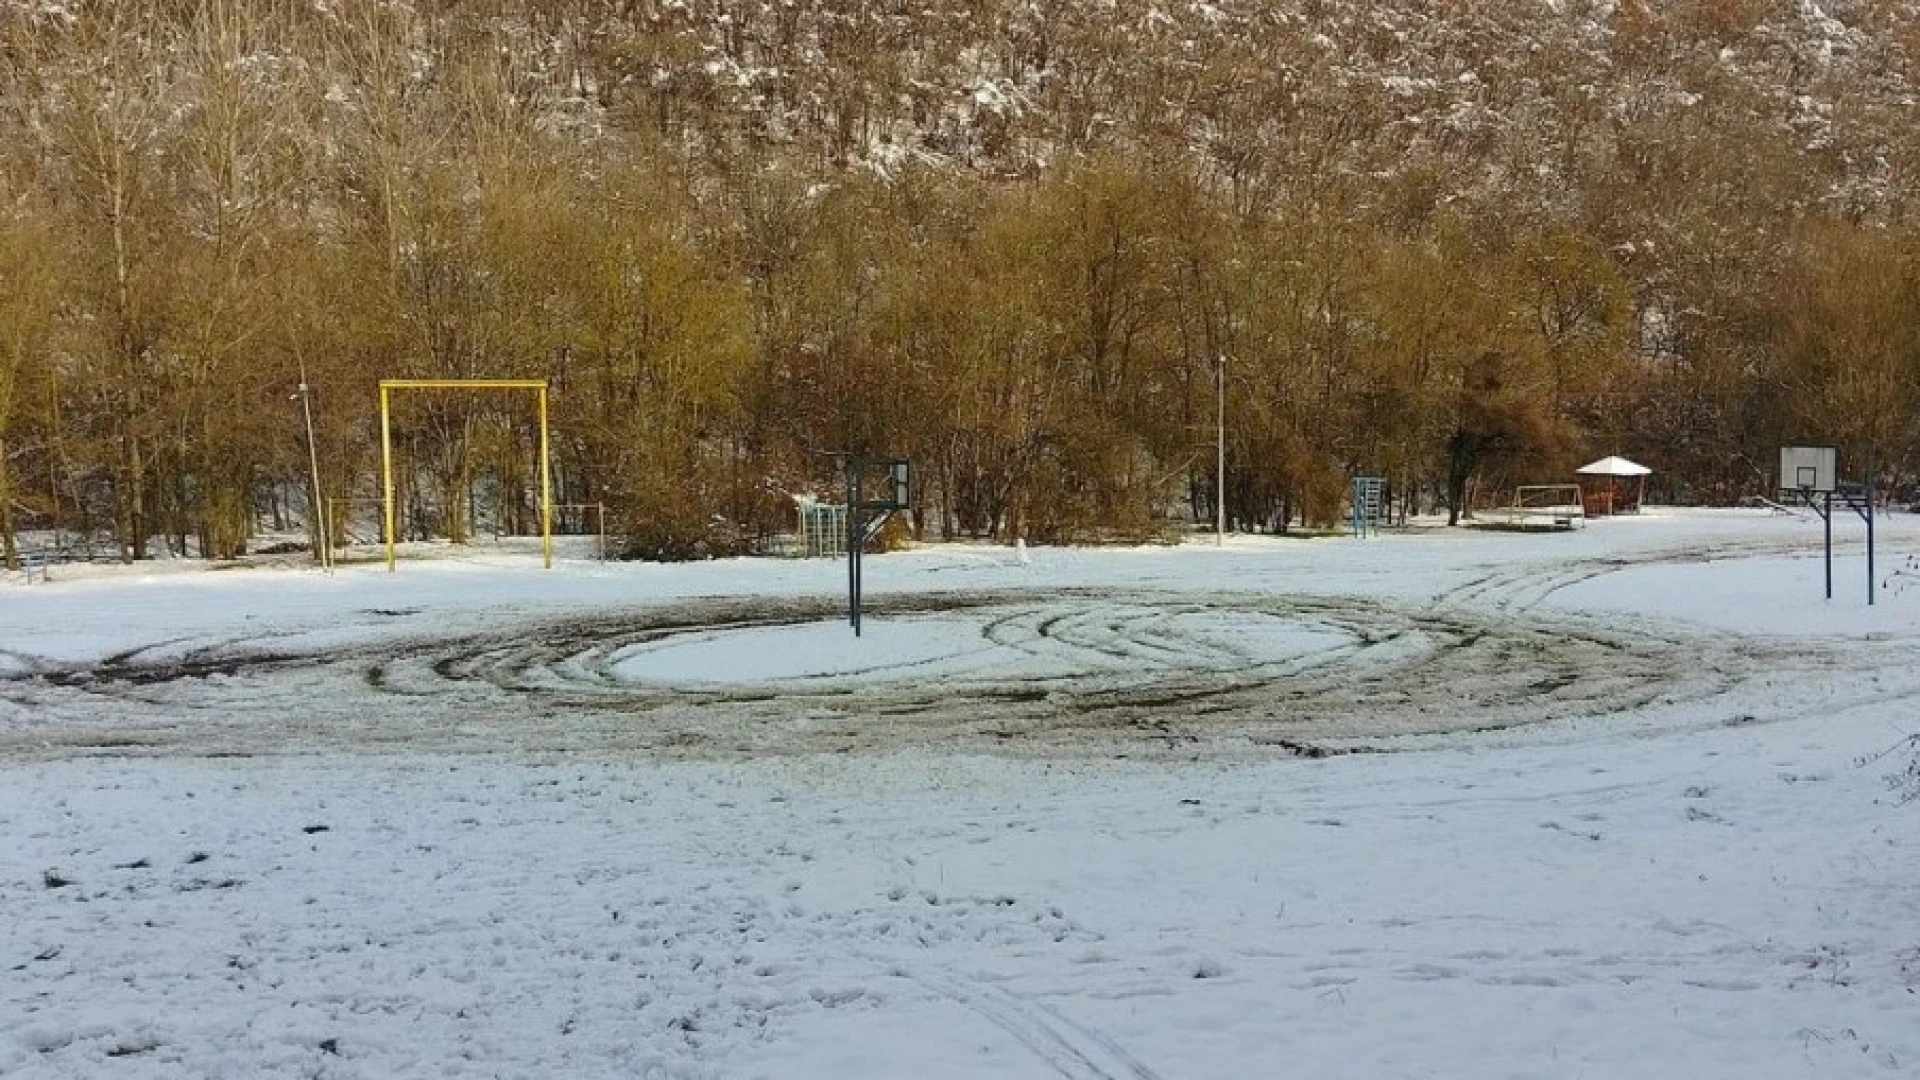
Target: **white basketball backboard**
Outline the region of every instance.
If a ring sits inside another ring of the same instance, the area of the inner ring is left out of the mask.
[[[1779,490],[1818,493],[1832,492],[1835,488],[1837,467],[1837,449],[1833,447],[1816,447],[1791,446],[1780,448]]]

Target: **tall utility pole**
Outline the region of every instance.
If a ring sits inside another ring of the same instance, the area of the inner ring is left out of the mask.
[[[1224,454],[1224,372],[1228,357],[1223,354],[1216,358],[1217,408],[1216,425],[1217,429],[1216,464],[1216,546],[1223,546],[1226,525]]]
[[[310,404],[310,390],[302,359],[300,365],[300,380],[296,396],[300,399],[302,405],[309,451],[313,501],[309,516],[314,529],[316,559],[324,567],[329,567],[331,532],[325,509],[317,460],[317,450]]]

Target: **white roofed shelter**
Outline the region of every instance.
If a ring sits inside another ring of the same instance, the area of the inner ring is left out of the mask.
[[[1583,499],[1587,516],[1608,515],[1619,512],[1638,512],[1644,496],[1646,477],[1651,474],[1652,469],[1618,456],[1609,456],[1577,469],[1576,473],[1582,477]]]

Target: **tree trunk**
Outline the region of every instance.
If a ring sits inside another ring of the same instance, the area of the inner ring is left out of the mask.
[[[220,482],[209,492],[205,509],[209,544],[200,552],[203,558],[229,560],[245,553],[248,516],[244,486],[228,482]]]
[[[128,537],[127,550],[132,561],[144,560],[148,555],[148,521],[146,511],[146,489],[145,463],[137,435],[129,434],[127,438],[128,470],[129,489],[126,496]]]
[[[1481,455],[1479,440],[1467,431],[1457,430],[1449,441],[1447,452],[1448,469],[1446,483],[1449,526],[1457,526],[1461,515],[1469,481],[1479,462]]]

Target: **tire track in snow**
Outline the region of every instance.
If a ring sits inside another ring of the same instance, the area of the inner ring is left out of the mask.
[[[1531,610],[1562,589],[1611,573],[1644,566],[1708,562],[1718,560],[1807,554],[1807,542],[1796,540],[1761,539],[1757,540],[1728,540],[1704,546],[1610,555],[1569,560],[1547,556],[1521,564],[1481,568],[1479,575],[1435,595],[1433,603],[1449,607],[1486,607],[1515,612]]]
[[[838,619],[839,604],[822,598],[713,600],[560,622],[534,620],[487,634],[416,637],[301,655],[266,653],[244,643],[199,646],[177,656],[141,661],[137,649],[109,666],[0,673],[0,751],[54,754],[104,747],[144,753],[277,753],[330,747],[459,752],[643,752],[684,757],[879,751],[910,744],[964,745],[1001,752],[1066,755],[1265,748],[1274,753],[1316,752],[1327,741],[1499,729],[1548,720],[1619,715],[1653,703],[1697,701],[1725,692],[1767,659],[1736,643],[1574,613],[1552,615],[1465,603],[1415,608],[1363,598],[1082,590],[1035,599],[1031,593],[933,593],[882,597],[873,606],[876,617],[942,621],[974,634],[974,645],[831,673],[699,683],[637,680],[621,667],[655,650],[726,643],[728,635]],[[1555,578],[1527,571],[1484,578],[1468,599]]]
[[[1162,1080],[1160,1075],[1110,1037],[1075,1022],[1043,1003],[1017,996],[1001,988],[938,970],[899,970],[900,975],[976,1013],[1016,1039],[1060,1076],[1072,1080]]]

